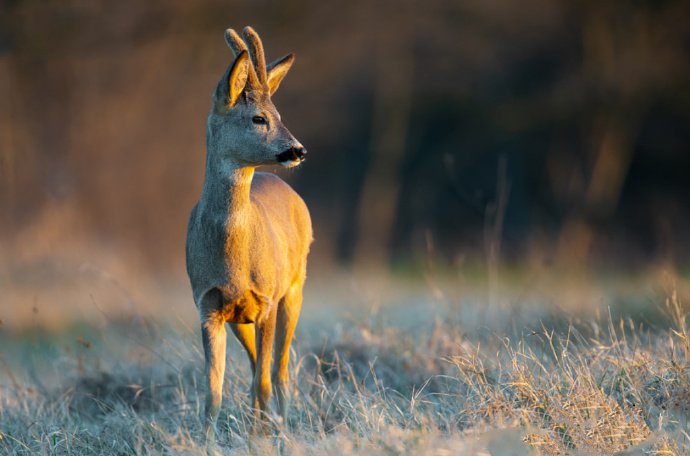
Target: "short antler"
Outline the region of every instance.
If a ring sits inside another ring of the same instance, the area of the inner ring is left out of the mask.
[[[235,30],[229,28],[225,32],[225,38],[226,42],[234,54],[236,59],[243,51],[249,52],[246,44]],[[252,88],[259,89],[265,89],[265,84],[258,78],[255,68],[254,55],[250,53],[252,62],[249,66],[248,73],[247,85]]]
[[[267,66],[262,42],[257,32],[252,27],[248,26],[244,28],[242,37],[232,29],[227,29],[225,33],[225,39],[228,45],[232,50],[236,58],[244,51],[248,52],[251,63],[248,70],[247,81],[247,86],[250,90],[254,90],[266,92],[271,95],[276,91],[281,81],[291,66],[294,60],[294,54],[289,54],[273,62]]]
[[[243,36],[245,41],[249,46],[249,51],[256,70],[257,74],[262,85],[267,86],[267,77],[265,55],[261,39],[255,30],[251,26],[246,26],[243,31]]]

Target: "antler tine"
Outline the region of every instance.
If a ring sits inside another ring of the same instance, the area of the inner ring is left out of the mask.
[[[235,58],[240,55],[242,51],[248,51],[247,46],[236,31],[230,28],[225,31],[225,40],[227,44],[233,52]],[[262,86],[256,72],[253,64],[248,67],[248,84],[252,87],[260,87]]]
[[[243,36],[248,45],[249,45],[250,51],[255,68],[260,81],[263,85],[267,85],[267,76],[265,56],[261,39],[255,30],[251,26],[246,26],[243,31]]]
[[[235,55],[236,58],[243,50],[247,50],[247,46],[234,29],[228,28],[225,32],[225,39],[227,44],[231,49]]]

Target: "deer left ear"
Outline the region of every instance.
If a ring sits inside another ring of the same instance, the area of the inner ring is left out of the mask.
[[[291,53],[275,61],[267,66],[267,82],[270,94],[273,95],[278,88],[281,82],[293,64],[295,58],[295,54]]]
[[[228,80],[228,104],[231,108],[235,104],[239,96],[245,88],[247,82],[249,66],[249,60],[247,51],[242,51],[237,57],[229,73]]]

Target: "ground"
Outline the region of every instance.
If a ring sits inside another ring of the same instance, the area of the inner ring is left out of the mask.
[[[340,273],[311,277],[292,355],[292,400],[288,420],[273,437],[251,437],[248,392],[250,383],[248,362],[231,335],[217,446],[211,450],[219,454],[457,454],[687,454],[690,449],[688,414],[690,407],[690,336],[685,320],[684,281],[660,278],[644,283],[585,280],[545,287],[515,287],[523,278],[506,278],[500,292],[485,293],[482,282],[471,277],[359,279],[335,279]],[[98,294],[88,297],[94,312],[72,313],[56,323],[55,310],[43,311],[40,297],[21,321],[9,318],[8,306],[2,309],[6,319],[0,331],[0,452],[12,454],[206,454],[201,439],[203,365],[198,323],[184,283],[166,290],[176,297],[167,314],[155,309],[136,312],[137,293],[124,293],[120,282],[109,291],[111,300],[128,302],[123,312],[103,305]],[[41,319],[48,313],[52,324]]]

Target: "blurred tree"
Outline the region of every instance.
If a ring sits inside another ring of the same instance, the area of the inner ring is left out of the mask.
[[[256,3],[243,1],[166,2],[25,0],[3,3],[0,10],[0,231],[8,246],[23,232],[46,232],[44,212],[71,206],[53,237],[124,247],[141,254],[155,267],[181,269],[185,222],[203,180],[204,126],[210,92],[231,57],[222,40],[222,29],[252,23],[265,38],[272,58],[296,50],[299,59],[275,99],[290,127],[310,151],[308,164],[287,176],[311,206],[317,235],[316,254],[354,265],[414,261],[423,256],[431,238],[438,256],[450,260],[460,254],[486,258],[488,237],[496,241],[488,256],[519,260],[534,249],[547,261],[583,267],[594,263],[668,261],[686,264],[690,254],[690,178],[690,122],[689,3],[679,0],[656,2],[529,0],[525,2],[422,1],[408,0],[391,4],[355,0],[341,5],[313,0]],[[500,157],[504,157],[505,180],[509,183],[500,230],[495,227]]]

